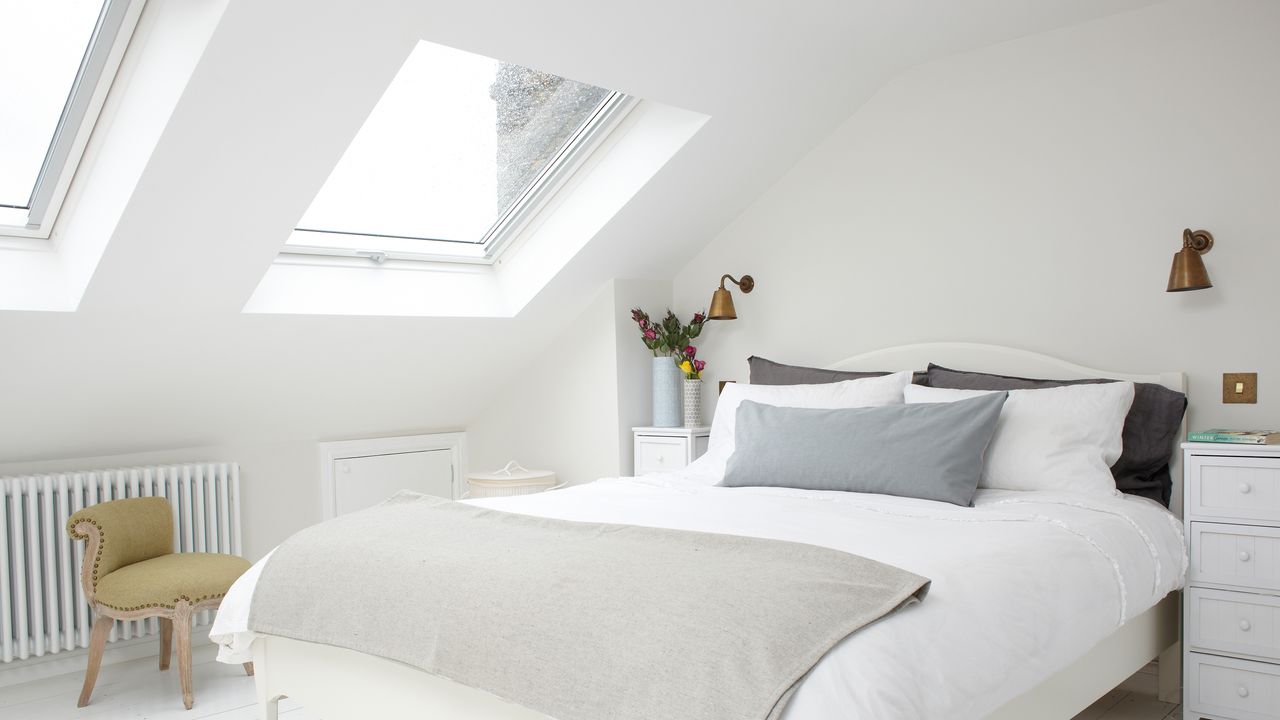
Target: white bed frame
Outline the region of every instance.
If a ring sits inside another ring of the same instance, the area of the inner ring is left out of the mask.
[[[486,692],[417,670],[404,664],[350,650],[274,636],[260,636],[254,643],[254,661],[258,703],[264,720],[276,720],[278,699],[287,696],[321,713],[326,720],[358,720],[364,718],[422,717],[437,720],[548,720],[545,715],[502,700]],[[1097,644],[1089,653],[998,709],[987,720],[1068,720],[1154,659],[1158,660],[1160,700],[1179,702],[1181,669],[1178,593],[1174,593]],[[1092,369],[1043,355],[1005,347],[962,343],[928,343],[890,348],[852,357],[829,367],[842,370],[922,370],[931,362],[954,368],[1020,376],[1074,379],[1097,377],[1156,383],[1185,393],[1186,381],[1183,373],[1135,374]],[[1174,455],[1173,511],[1180,514],[1178,455]]]

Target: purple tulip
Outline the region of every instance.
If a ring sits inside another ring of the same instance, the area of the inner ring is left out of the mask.
[[[645,340],[654,340],[657,336],[656,332],[651,329],[646,329],[643,335]]]
[[[694,324],[702,324],[705,320],[705,315],[700,312],[694,314],[692,322]]]
[[[694,360],[694,367],[696,372],[701,373],[706,366],[705,361],[701,360]]]
[[[691,359],[696,357],[697,348],[691,345],[684,348],[684,353],[687,357]]]

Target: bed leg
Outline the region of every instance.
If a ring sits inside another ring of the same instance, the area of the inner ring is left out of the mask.
[[[268,686],[268,680],[269,674],[262,641],[261,640],[254,642],[254,661],[250,663],[245,663],[246,669],[253,667],[251,674],[254,678],[256,698],[261,720],[278,720],[278,703],[282,695],[272,693]]]
[[[1174,703],[1181,703],[1181,683],[1182,663],[1181,642],[1177,642],[1164,650],[1158,657],[1157,665],[1158,671],[1158,699],[1163,702]]]

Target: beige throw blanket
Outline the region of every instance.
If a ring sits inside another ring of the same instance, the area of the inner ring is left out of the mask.
[[[278,548],[266,565],[252,600],[249,627],[257,632],[338,646],[399,661],[496,695],[561,720],[733,720],[777,718],[798,683],[826,652],[847,635],[926,594],[928,579],[854,555],[810,545],[728,535],[556,520],[495,511],[404,492],[382,505],[300,531]]]

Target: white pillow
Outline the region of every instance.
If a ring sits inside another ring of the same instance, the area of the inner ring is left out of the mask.
[[[712,424],[707,450],[697,468],[722,476],[728,458],[734,450],[736,431],[736,415],[739,404],[745,400],[782,407],[830,409],[873,407],[904,403],[903,389],[912,381],[912,372],[907,371],[888,375],[832,383],[799,385],[758,385],[735,383],[726,384],[718,400]]]
[[[1015,490],[1068,490],[1112,494],[1118,493],[1110,469],[1122,452],[1122,429],[1134,395],[1134,385],[1130,381],[1038,389],[1012,390],[1003,408],[986,455],[979,487]],[[907,404],[947,402],[988,394],[993,391],[935,388],[911,385],[904,392]]]

